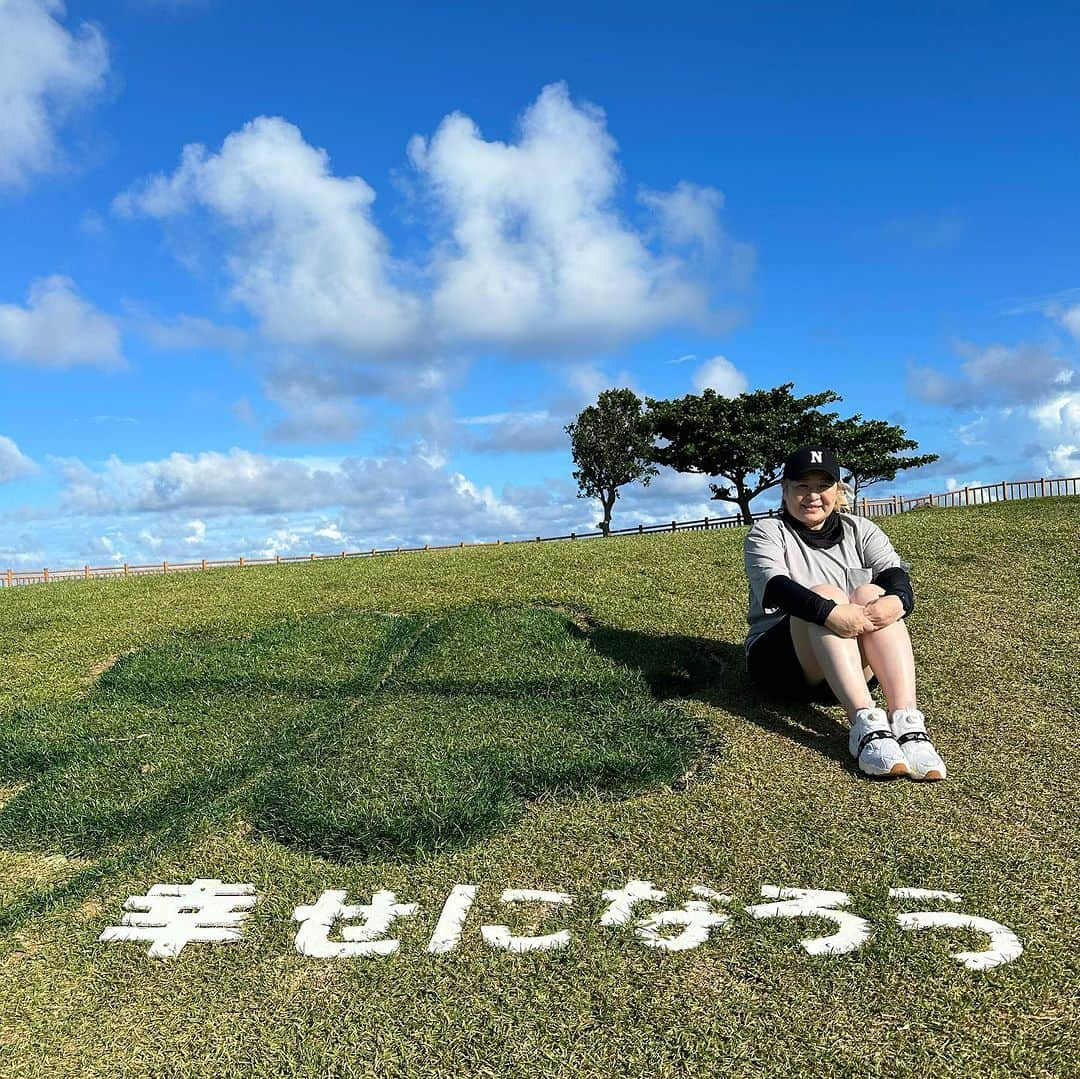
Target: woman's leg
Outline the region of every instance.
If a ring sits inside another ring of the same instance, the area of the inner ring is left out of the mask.
[[[847,713],[849,720],[854,720],[857,710],[875,707],[867,682],[870,675],[864,668],[859,638],[842,638],[824,627],[790,616],[789,623],[791,636],[797,657],[810,684],[816,684],[824,678]],[[852,602],[840,587],[824,584],[813,587],[812,591],[841,603]]]
[[[859,641],[866,659],[881,685],[886,697],[890,713],[900,709],[916,709],[915,667],[911,643],[906,624],[901,620],[877,631],[861,634]],[[884,594],[880,586],[869,584],[858,587],[851,596],[850,602],[864,605]]]

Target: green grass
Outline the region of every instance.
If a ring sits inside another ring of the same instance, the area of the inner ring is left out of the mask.
[[[1080,499],[1053,499],[907,514],[884,525],[913,568],[918,605],[911,619],[922,704],[951,772],[946,784],[868,783],[851,768],[839,709],[766,704],[748,687],[741,667],[746,591],[739,530],[519,546],[29,588],[0,593],[0,1075],[439,1075],[1030,1076],[1080,1076],[1080,873],[1077,866]],[[846,890],[876,935],[854,956],[809,958],[796,941],[829,929],[814,921],[757,923],[740,913],[703,948],[669,955],[643,947],[630,930],[600,929],[601,892],[636,877],[652,879],[678,907],[698,882],[755,903],[761,883]],[[260,897],[238,946],[193,944],[171,962],[148,960],[145,944],[98,944],[128,895],[197,876],[254,883]],[[351,903],[387,887],[420,910],[393,927],[403,946],[392,959],[328,962],[296,955],[291,910],[329,888],[348,889]],[[1009,924],[1026,944],[1020,960],[982,975],[963,970],[947,953],[982,941],[953,931],[900,932],[886,889],[905,884],[962,892],[963,910]],[[440,958],[423,951],[444,898],[455,882],[480,885],[460,949]],[[485,947],[477,926],[494,921],[528,933],[570,927],[574,941],[565,953],[514,957]],[[571,892],[575,903],[544,918],[497,903],[505,887],[545,887]]]

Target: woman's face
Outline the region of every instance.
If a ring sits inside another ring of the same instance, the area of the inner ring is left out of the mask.
[[[810,471],[797,479],[785,481],[784,503],[787,510],[792,516],[812,529],[819,528],[836,506],[839,485],[827,473],[820,471]]]

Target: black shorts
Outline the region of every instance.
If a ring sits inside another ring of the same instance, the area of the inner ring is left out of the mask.
[[[831,704],[840,703],[826,680],[814,685],[808,684],[794,647],[789,628],[790,616],[785,616],[756,640],[747,653],[746,664],[748,674],[757,687],[772,695],[785,699]],[[877,677],[872,677],[868,684],[871,690],[878,685]]]

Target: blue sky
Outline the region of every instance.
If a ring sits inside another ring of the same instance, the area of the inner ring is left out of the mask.
[[[731,5],[261,4],[236,1],[0,2],[0,569],[264,555],[579,532],[598,520],[597,506],[576,497],[564,425],[611,385],[665,398],[713,387],[726,394],[793,381],[799,394],[832,388],[844,397],[839,410],[896,421],[940,460],[888,489],[919,493],[1003,479],[1080,475],[1080,272],[1076,263],[1080,14],[1072,5]],[[724,513],[705,477],[667,474],[616,503],[615,526]]]

